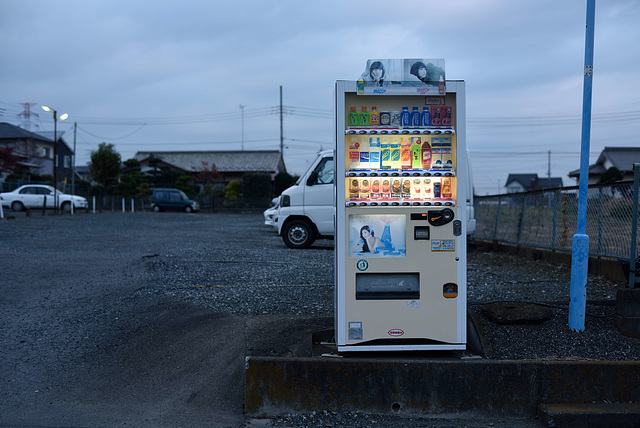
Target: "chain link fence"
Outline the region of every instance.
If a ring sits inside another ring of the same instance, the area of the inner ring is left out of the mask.
[[[475,197],[474,204],[477,224],[474,238],[549,249],[571,251],[573,236],[577,230],[578,186],[543,190],[518,193]],[[633,207],[633,182],[622,182],[613,184],[589,186],[587,208],[587,234],[589,238],[590,254],[597,256],[605,256],[628,259],[630,254]]]

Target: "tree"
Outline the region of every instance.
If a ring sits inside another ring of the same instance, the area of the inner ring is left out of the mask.
[[[13,147],[4,147],[0,149],[0,174],[4,173],[8,173],[13,171],[17,168],[20,158],[13,154]]]
[[[195,177],[197,183],[202,184],[202,188],[200,192],[203,196],[214,195],[214,190],[221,179],[221,175],[217,169],[215,164],[208,165],[210,163],[202,160],[202,168]]]
[[[282,172],[275,175],[274,188],[274,196],[279,196],[283,191],[292,186],[296,182],[299,177],[297,176],[292,176],[286,172]]]
[[[241,195],[241,191],[242,185],[240,181],[232,181],[227,184],[225,191],[225,199],[223,204],[228,207],[233,206],[237,206],[237,202]]]
[[[621,181],[624,177],[623,173],[619,169],[614,166],[612,166],[603,173],[600,178],[599,184],[604,184],[613,183],[619,181]]]
[[[135,159],[130,159],[124,162],[125,167],[121,172],[119,182],[114,186],[113,193],[117,195],[132,196],[139,194],[139,187],[143,181],[143,177],[141,171],[141,165],[139,161]]]
[[[102,185],[108,193],[112,185],[120,173],[121,160],[121,156],[115,149],[115,145],[102,142],[96,151],[91,151],[91,156],[90,173],[93,179]]]

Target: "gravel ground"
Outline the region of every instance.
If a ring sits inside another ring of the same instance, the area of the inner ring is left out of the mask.
[[[20,326],[19,344],[9,328],[2,331],[3,342],[11,345],[0,353],[22,349],[10,357],[11,365],[38,374],[44,357],[47,378],[78,364],[90,374],[93,355],[99,352],[101,366],[107,364],[114,345],[124,346],[123,337],[135,344],[134,337],[127,337],[147,325],[144,319],[131,318],[139,306],[160,301],[159,317],[151,305],[146,311],[158,321],[172,316],[167,301],[181,309],[183,318],[191,310],[226,314],[244,320],[247,355],[305,355],[310,353],[310,332],[333,326],[333,240],[318,240],[309,250],[289,250],[271,227],[263,225],[260,214],[192,214],[168,213],[106,214],[79,214],[75,217],[21,216],[0,222],[1,253],[5,277],[16,285],[14,293],[0,298],[4,311],[2,326]],[[585,332],[575,333],[567,327],[570,275],[568,268],[470,248],[468,256],[468,298],[470,309],[477,313],[492,359],[521,359],[640,360],[640,340],[623,337],[615,328],[612,317],[618,283],[590,275],[587,287],[588,313]],[[346,413],[321,412],[283,415],[272,420],[249,421],[247,426],[316,427],[408,427],[421,426],[444,427],[538,427],[537,421],[414,418]],[[485,316],[484,308],[489,302],[518,300],[553,306],[551,319],[538,325],[496,325]],[[0,404],[0,409],[23,412],[32,399],[26,388],[13,408]],[[70,278],[70,287],[49,292],[50,285],[60,283],[59,276]],[[3,394],[15,395],[15,388],[5,382]],[[43,314],[41,319],[30,319],[26,310]],[[42,400],[38,412],[45,411],[50,402]],[[32,267],[25,276],[23,267],[27,259]],[[15,375],[28,385],[30,376]],[[113,281],[127,285],[111,290]],[[73,245],[62,242],[65,234]],[[160,335],[161,322],[154,324]],[[91,381],[99,388],[99,378]],[[77,375],[73,382],[84,382]],[[57,393],[52,388],[51,401]]]
[[[601,360],[640,360],[640,340],[626,337],[618,333],[613,320],[617,283],[600,276],[589,276],[587,287],[587,314],[585,330],[579,334],[568,329],[568,312],[570,272],[566,266],[554,266],[541,261],[530,261],[511,255],[479,251],[470,246],[468,254],[468,300],[470,309],[478,315],[483,333],[489,346],[488,356],[493,359],[524,359],[543,360],[566,359]],[[215,310],[244,316],[303,317],[316,320],[320,329],[331,326],[333,310],[333,240],[318,240],[310,249],[303,251],[287,249],[272,229],[260,224],[247,224],[245,235],[224,240],[223,245],[195,248],[187,246],[169,248],[164,252],[148,259],[149,269],[154,277],[155,288],[143,292],[159,292]],[[552,318],[540,324],[498,325],[486,319],[483,308],[486,304],[498,301],[520,301],[552,306]],[[253,244],[257,239],[265,244],[259,248]]]

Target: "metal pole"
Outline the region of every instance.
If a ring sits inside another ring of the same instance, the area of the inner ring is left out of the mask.
[[[72,166],[72,192],[71,190],[72,195],[75,195],[75,173],[76,151],[76,144],[77,126],[77,122],[74,122],[74,143],[73,147]]]
[[[586,288],[589,253],[589,238],[586,234],[586,227],[588,188],[590,136],[592,94],[593,64],[594,31],[595,19],[595,0],[587,0],[584,77],[583,98],[582,123],[581,154],[579,188],[579,199],[577,223],[577,232],[573,238],[571,274],[569,319],[568,324],[573,331],[583,331],[585,327],[586,297]]]
[[[54,131],[53,153],[54,163],[53,173],[54,195],[54,213],[58,214],[58,208],[57,179],[57,111],[53,109]]]
[[[281,156],[284,156],[283,149],[283,103],[282,86],[280,86],[280,148]]]
[[[635,261],[636,257],[637,233],[638,209],[638,189],[640,178],[640,164],[634,162],[633,166],[634,176],[634,190],[632,216],[631,242],[630,247],[630,259],[629,288],[635,288],[636,269],[636,265]]]

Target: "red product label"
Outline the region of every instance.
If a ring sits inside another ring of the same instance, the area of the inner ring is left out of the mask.
[[[388,334],[391,336],[398,337],[404,335],[404,331],[400,329],[392,329],[388,331]]]

